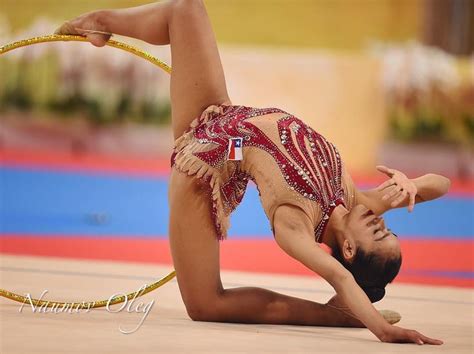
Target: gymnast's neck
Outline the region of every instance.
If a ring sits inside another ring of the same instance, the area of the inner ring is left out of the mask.
[[[323,235],[322,236],[321,242],[332,248],[338,245],[343,244],[345,237],[344,232],[345,218],[350,212],[342,205],[338,205],[333,211],[330,216],[327,226]]]

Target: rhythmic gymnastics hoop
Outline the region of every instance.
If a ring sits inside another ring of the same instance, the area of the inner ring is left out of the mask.
[[[122,303],[131,299],[140,297],[162,286],[171,280],[177,275],[174,269],[169,274],[155,282],[146,286],[135,292],[105,300],[82,302],[72,302],[50,301],[40,300],[20,295],[4,289],[0,289],[0,296],[22,303],[31,302],[32,305],[43,307],[62,307],[69,306],[72,308],[81,309],[88,308],[86,309],[98,308],[112,305]],[[0,55],[4,54],[15,49],[40,43],[61,41],[68,42],[72,41],[81,42],[88,42],[87,38],[76,35],[56,35],[40,36],[14,42],[0,47]],[[168,73],[171,73],[171,67],[157,58],[133,46],[114,40],[108,40],[105,45],[126,51],[144,59],[159,67]]]

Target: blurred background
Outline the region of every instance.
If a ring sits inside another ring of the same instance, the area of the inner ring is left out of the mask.
[[[230,94],[234,104],[265,107],[276,106],[297,115],[337,145],[356,182],[361,188],[371,188],[384,179],[375,172],[375,164],[384,164],[403,171],[413,177],[432,171],[452,178],[452,188],[448,196],[434,202],[417,206],[412,216],[402,209],[388,213],[387,222],[403,241],[404,261],[399,281],[454,286],[473,287],[474,178],[474,1],[468,0],[205,0],[218,40]],[[1,166],[0,251],[4,253],[142,262],[171,263],[167,241],[167,181],[170,154],[173,142],[170,130],[169,75],[148,62],[113,48],[96,48],[86,43],[56,42],[22,48],[0,56],[0,160]],[[256,188],[251,185],[243,202],[234,215],[229,239],[222,244],[222,266],[228,269],[310,275],[308,271],[281,252],[274,243],[269,225],[261,209]],[[2,0],[0,7],[0,46],[21,39],[50,34],[64,21],[87,11],[140,5],[146,2],[135,0],[77,0],[66,3],[61,0]],[[127,38],[116,38],[137,46],[170,64],[169,46],[157,47]]]

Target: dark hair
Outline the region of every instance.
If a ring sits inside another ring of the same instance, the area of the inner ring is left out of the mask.
[[[392,282],[397,275],[401,266],[402,260],[401,254],[397,257],[393,257],[389,259],[385,259],[374,253],[367,253],[359,247],[353,260],[349,262],[345,260],[338,246],[337,245],[332,248],[332,254],[345,268],[351,272],[359,286],[363,289],[371,301],[373,303],[381,300],[385,295],[385,288],[387,284]]]

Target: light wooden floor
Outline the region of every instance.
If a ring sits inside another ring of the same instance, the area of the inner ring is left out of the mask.
[[[439,347],[427,346],[383,344],[365,329],[322,328],[317,327],[231,324],[193,322],[187,318],[175,279],[161,288],[137,301],[131,309],[135,309],[138,302],[145,304],[155,301],[149,314],[140,328],[134,333],[127,335],[120,333],[119,326],[128,331],[137,326],[144,314],[126,312],[112,313],[102,309],[79,313],[33,313],[32,308],[26,306],[19,313],[20,305],[4,298],[0,299],[0,350],[1,354],[18,353],[179,353],[201,352],[206,353],[225,353],[230,352],[263,353],[289,352],[294,353],[363,353],[473,353],[473,291],[466,289],[400,285],[389,286],[387,297],[376,307],[394,309],[402,313],[401,325],[444,340],[445,344]],[[116,293],[133,291],[170,271],[171,267],[165,266],[41,258],[0,255],[0,287],[23,294],[29,292],[34,297],[39,297],[43,290],[49,290],[45,297],[49,300],[96,300],[109,297]],[[231,272],[223,272],[223,282],[226,287],[257,285],[292,295],[325,302],[332,294],[331,288],[321,280],[303,277]]]

